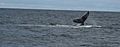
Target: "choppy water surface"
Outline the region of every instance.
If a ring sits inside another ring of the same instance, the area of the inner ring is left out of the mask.
[[[14,9],[0,9],[0,47],[119,47],[120,45],[120,27],[120,13],[118,12],[90,12],[90,15],[86,21],[86,24],[89,25],[100,25],[104,27],[100,28],[54,28],[48,27],[30,26],[15,26],[19,24],[24,24],[41,25],[50,25],[51,23],[63,25],[72,25],[76,24],[72,22],[73,19],[82,16],[82,13],[83,15],[85,11],[66,11],[48,10],[32,10]]]

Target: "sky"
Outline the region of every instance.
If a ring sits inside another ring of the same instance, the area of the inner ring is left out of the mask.
[[[18,8],[33,9],[48,9],[63,10],[81,10],[96,11],[119,11],[120,13],[120,0],[0,0],[0,8]]]

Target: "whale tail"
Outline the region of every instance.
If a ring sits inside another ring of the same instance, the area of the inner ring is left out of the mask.
[[[82,17],[78,19],[74,19],[73,22],[77,23],[81,23],[81,25],[84,25],[85,20],[86,20],[89,15],[89,11],[87,11]]]
[[[87,12],[82,16],[80,22],[82,20],[81,26],[82,24],[83,26],[85,21],[89,15],[89,11]]]

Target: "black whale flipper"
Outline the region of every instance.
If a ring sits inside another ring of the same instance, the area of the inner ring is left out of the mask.
[[[81,18],[83,21],[84,23],[85,21],[89,15],[89,11],[85,13]]]
[[[73,22],[78,23],[82,23],[84,21],[81,19],[74,19]]]
[[[74,19],[73,22],[77,23],[81,23],[81,25],[84,25],[85,20],[86,20],[89,15],[89,11],[85,13],[82,17],[78,19]]]

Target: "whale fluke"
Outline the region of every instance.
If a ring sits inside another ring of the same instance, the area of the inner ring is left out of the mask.
[[[89,15],[89,11],[87,11],[81,18],[75,19],[72,21],[76,23],[81,23],[81,25],[84,25],[85,20],[86,20]]]

